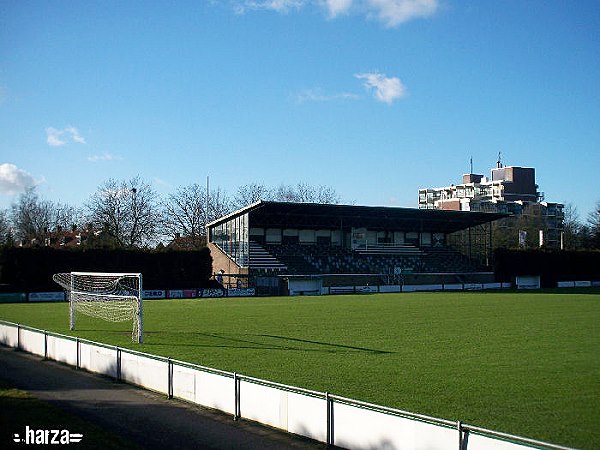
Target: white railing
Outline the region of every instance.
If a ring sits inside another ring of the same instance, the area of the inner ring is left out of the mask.
[[[367,253],[384,253],[388,254],[411,255],[419,255],[424,252],[419,248],[414,245],[408,244],[386,243],[368,244],[370,243],[366,242],[357,246],[353,247],[353,251]]]
[[[167,358],[41,330],[0,320],[0,344],[104,375],[176,398],[231,414],[234,420],[241,418],[251,420],[332,445],[353,449],[392,448],[421,448],[447,450],[515,450],[529,448],[563,450],[568,448],[560,446],[468,425],[461,422],[441,419],[350,399],[328,393],[299,388]]]

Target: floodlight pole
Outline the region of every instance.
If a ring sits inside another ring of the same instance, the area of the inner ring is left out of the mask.
[[[207,224],[208,225],[209,221],[209,217],[210,197],[210,192],[209,187],[210,189],[209,181],[209,177],[207,174],[206,183],[206,200],[205,221],[205,228]],[[208,241],[208,236],[207,234],[206,241],[207,243]]]

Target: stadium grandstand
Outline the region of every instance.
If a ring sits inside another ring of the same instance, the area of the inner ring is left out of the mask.
[[[498,213],[412,209],[407,208],[259,201],[212,222],[207,225],[208,244],[213,258],[213,273],[227,287],[255,287],[260,294],[285,294],[291,280],[319,279],[323,286],[358,284],[382,285],[412,283],[488,281],[494,279],[491,270],[491,222],[507,215]]]

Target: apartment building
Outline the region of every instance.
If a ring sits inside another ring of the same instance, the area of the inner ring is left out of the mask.
[[[544,201],[544,193],[540,192],[535,180],[535,169],[531,167],[505,166],[499,160],[488,177],[475,173],[463,174],[462,183],[443,187],[419,189],[419,209],[431,209],[499,213],[509,213],[511,217],[499,221],[498,226],[509,230],[516,227],[525,227],[529,217],[530,226],[539,228],[537,236],[531,236],[531,230],[528,231],[530,241],[535,238],[539,246],[545,245],[556,248],[561,248],[564,216],[563,204]],[[521,233],[521,238],[525,235]]]

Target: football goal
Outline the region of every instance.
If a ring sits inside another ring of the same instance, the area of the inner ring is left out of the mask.
[[[52,279],[65,290],[70,306],[70,329],[74,331],[76,322],[76,314],[81,314],[113,322],[132,321],[132,341],[142,343],[143,339],[142,277],[141,273],[110,273],[88,272],[72,272],[54,274]]]

